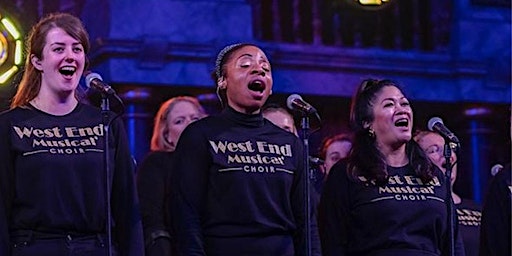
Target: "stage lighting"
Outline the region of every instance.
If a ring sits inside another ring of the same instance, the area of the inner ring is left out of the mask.
[[[22,33],[18,26],[15,25],[16,23],[12,21],[8,14],[0,9],[0,86],[4,85],[20,70],[22,63],[23,48],[22,37]]]
[[[368,11],[378,11],[388,7],[392,5],[392,1],[390,0],[345,0],[348,4],[358,9],[360,9]]]
[[[357,2],[362,5],[381,5],[389,1],[390,0],[354,0]]]

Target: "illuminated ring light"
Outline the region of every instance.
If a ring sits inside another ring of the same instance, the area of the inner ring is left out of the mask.
[[[5,85],[8,80],[19,71],[22,63],[23,45],[22,41],[22,37],[20,31],[8,17],[4,16],[4,13],[0,10],[0,85]]]

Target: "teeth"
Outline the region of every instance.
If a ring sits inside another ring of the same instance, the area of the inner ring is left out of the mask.
[[[398,126],[407,126],[408,124],[408,120],[404,118],[402,119],[400,119],[396,120],[395,125]]]
[[[75,68],[73,67],[62,67],[61,70],[66,71],[74,72],[75,70]]]

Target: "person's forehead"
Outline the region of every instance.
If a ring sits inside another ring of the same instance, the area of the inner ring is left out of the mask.
[[[258,55],[265,58],[266,60],[266,56],[264,52],[259,48],[255,46],[251,45],[245,45],[247,46],[242,46],[242,47],[234,51],[233,54],[237,59],[244,56],[250,56],[255,57]]]

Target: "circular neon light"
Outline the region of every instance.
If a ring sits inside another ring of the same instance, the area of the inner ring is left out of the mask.
[[[0,85],[5,85],[10,78],[16,74],[20,68],[22,62],[23,46],[21,33],[19,28],[4,14],[0,8]]]

